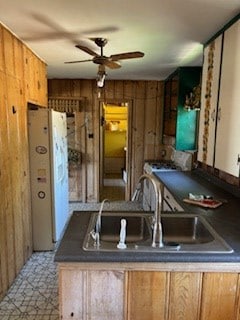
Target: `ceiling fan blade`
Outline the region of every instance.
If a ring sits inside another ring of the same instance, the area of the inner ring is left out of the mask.
[[[111,60],[114,61],[128,59],[136,58],[140,58],[144,56],[144,53],[140,52],[141,51],[138,51],[134,52],[129,52],[123,53],[112,55],[110,57]]]
[[[87,60],[74,61],[70,61],[64,62],[66,64],[70,64],[79,63],[92,61],[92,59],[89,59]]]
[[[62,38],[66,37],[64,36],[66,35],[62,35],[60,36],[59,32],[52,32],[50,33],[43,33],[39,35],[23,36],[21,37],[23,41],[29,41],[34,42],[39,41],[54,40]]]
[[[31,14],[34,19],[44,25],[49,27],[52,30],[59,32],[64,32],[66,31],[62,28],[61,24],[57,23],[53,20],[47,16],[39,13],[37,12],[32,12]]]
[[[81,45],[78,45],[74,46],[81,50],[95,57],[96,55],[98,58],[99,55],[89,48],[85,46]]]
[[[109,68],[112,69],[116,69],[121,68],[121,64],[118,62],[112,61],[108,59],[107,59],[105,60],[104,60],[103,64]]]
[[[62,27],[61,23],[56,22],[50,17],[46,15],[41,14],[37,12],[30,12],[31,16],[40,24],[41,24],[49,29],[49,31],[47,32],[42,32],[39,36],[39,33],[30,35],[26,35],[23,40],[28,41],[39,41],[48,40],[67,39],[72,40],[73,43],[78,43],[77,39],[78,39],[83,36],[81,35],[92,34],[98,34],[118,31],[118,28],[114,26],[108,26],[100,28],[96,28],[83,30],[77,30],[73,32],[69,31]]]
[[[86,30],[82,31],[82,34],[90,34],[88,35],[93,34],[101,34],[107,32],[114,32],[119,30],[120,29],[114,26],[109,26],[107,27],[99,28]]]

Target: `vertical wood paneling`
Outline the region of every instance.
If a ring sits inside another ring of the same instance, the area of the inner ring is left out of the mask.
[[[8,278],[8,244],[6,240],[8,236],[7,231],[7,215],[11,214],[11,189],[9,171],[9,153],[8,151],[9,147],[7,129],[7,120],[6,97],[5,95],[6,91],[5,74],[0,71],[0,92],[3,94],[0,94],[0,110],[1,114],[0,121],[0,181],[0,190],[3,190],[0,193],[0,274],[1,284],[0,297],[6,292],[9,283]]]
[[[66,264],[60,266],[59,273],[60,315],[63,320],[75,319],[108,320],[112,319],[123,320],[199,320],[215,320],[219,319],[228,320],[239,320],[239,277],[238,273],[204,272],[147,271],[147,266],[144,267],[145,271],[139,271],[133,270],[134,266],[131,264],[131,271],[123,271],[119,263],[120,271],[103,268],[101,271],[97,265],[95,270],[92,265],[89,270],[84,270],[76,264],[76,267]]]
[[[93,160],[92,165],[94,181],[93,182],[93,196],[91,200],[91,202],[99,201],[100,200],[99,189],[100,191],[99,185],[99,181],[100,177],[99,174],[100,152],[100,135],[99,137],[100,131],[100,107],[101,107],[99,99],[97,97],[97,92],[95,86],[96,85],[95,81],[91,81],[92,91],[93,113],[93,132],[94,136],[93,140],[94,144],[93,155]]]
[[[155,114],[155,119],[156,131],[154,149],[154,159],[160,159],[161,157],[161,150],[162,150],[164,146],[162,144],[163,134],[162,136],[163,120],[163,111],[164,91],[164,82],[158,82],[157,85],[156,99]]]
[[[115,100],[120,102],[124,100],[124,85],[123,81],[114,81],[114,100]]]
[[[240,320],[240,274],[238,274],[238,285],[236,299],[236,312],[237,318],[235,319]]]
[[[69,270],[67,269],[63,270],[59,269],[59,295],[60,315],[60,319],[66,320],[75,319],[81,319],[83,320],[87,318],[84,315],[85,294],[84,289],[84,280],[86,277],[86,272],[82,271],[74,270]]]
[[[156,131],[157,121],[155,121],[157,113],[156,114],[157,108],[157,91],[158,87],[157,86],[157,82],[153,81],[148,81],[146,87],[146,97],[145,118],[144,116],[145,121],[145,125],[144,146],[144,158],[147,159],[154,159],[155,155],[155,150],[156,136],[157,132]]]
[[[170,287],[169,308],[168,314],[169,312],[168,320],[199,320],[199,310],[201,294],[201,273],[186,273],[188,272],[181,273],[177,272],[175,273],[171,273]]]
[[[46,74],[46,65],[32,53],[29,48],[25,47],[23,43],[2,26],[0,26],[0,109],[1,113],[0,122],[0,152],[1,156],[0,165],[0,246],[0,298],[4,295],[17,274],[31,254],[32,250],[30,195],[28,157],[27,116],[27,101],[31,100],[39,104],[46,106],[47,87]],[[29,67],[28,62],[31,58],[36,62]]]
[[[71,92],[73,97],[81,97],[81,82],[77,80],[72,80],[71,85]]]
[[[96,162],[96,158],[98,155],[98,149],[94,149],[99,142],[98,137],[99,126],[97,122],[99,120],[99,116],[96,114],[99,107],[99,105],[94,106],[94,94],[95,86],[94,88],[95,81],[91,80],[85,80],[81,85],[81,96],[85,96],[88,97],[88,102],[86,107],[87,125],[86,145],[85,166],[87,180],[86,183],[87,190],[86,191],[86,198],[87,202],[93,202],[97,200],[97,195],[96,191],[98,182],[98,176],[96,176],[95,168]]]
[[[87,271],[75,269],[59,269],[59,294],[60,314],[60,318],[64,320],[76,319],[87,320],[87,319],[96,320],[111,320],[115,319],[120,320],[124,320],[124,272],[118,271]]]
[[[100,141],[99,137],[100,121],[100,101],[111,102],[130,102],[131,106],[129,121],[130,128],[129,133],[130,144],[131,148],[128,151],[128,161],[130,168],[128,168],[128,177],[130,186],[126,192],[127,199],[130,199],[139,178],[143,171],[144,160],[151,158],[160,158],[161,142],[162,114],[163,98],[162,100],[163,90],[163,82],[153,81],[107,80],[103,89],[96,89],[96,80],[59,80],[55,79],[48,82],[49,96],[54,97],[69,96],[74,96],[79,95],[87,98],[87,106],[85,111],[81,111],[86,115],[80,115],[81,119],[88,118],[88,124],[86,132],[85,146],[81,149],[83,153],[83,161],[81,170],[82,188],[82,199],[88,202],[96,202],[99,198],[99,164]],[[93,138],[88,137],[93,132]],[[144,143],[145,137],[147,144]]]
[[[15,224],[14,217],[15,213],[14,210],[16,206],[19,202],[16,192],[17,187],[19,182],[18,177],[17,156],[18,152],[17,141],[17,116],[12,112],[14,104],[11,100],[11,95],[15,90],[14,82],[12,76],[9,75],[5,77],[7,94],[6,95],[5,106],[6,110],[7,130],[7,150],[8,154],[7,165],[7,170],[9,177],[7,180],[6,190],[4,186],[4,188],[8,193],[7,205],[6,224],[5,226],[6,230],[6,235],[5,244],[7,247],[7,253],[8,279],[9,284],[14,280],[15,276],[16,261],[15,250]],[[16,174],[16,180],[13,181],[15,172]],[[18,209],[16,214],[20,214],[19,213]]]
[[[124,320],[124,272],[118,271],[100,271],[88,271],[87,282],[87,312],[89,319],[94,320],[111,320],[115,319],[120,320]]]
[[[13,41],[14,63],[14,68],[15,72],[14,73],[16,78],[22,81],[23,77],[24,77],[23,70],[24,65],[23,62],[23,48],[22,44],[19,40],[15,38]]]
[[[125,100],[129,103],[128,112],[128,125],[127,142],[127,146],[131,146],[132,146],[133,136],[133,128],[132,123],[133,115],[133,111],[134,83],[136,82],[130,81],[124,81],[123,95],[124,99]],[[127,181],[127,185],[125,191],[125,199],[130,201],[131,197],[132,176],[131,172],[133,172],[132,168],[133,164],[132,159],[132,148],[130,147],[127,151],[126,168],[127,174],[128,172]]]
[[[4,50],[2,49],[0,49],[0,71],[5,71],[4,55]],[[0,26],[0,48],[3,48],[3,29],[1,25]]]
[[[25,92],[25,97],[27,101],[43,106],[47,106],[47,86],[46,67],[45,63],[32,53],[30,49],[26,47],[23,48],[24,58],[24,70]]]
[[[12,221],[9,221],[9,225],[13,225],[10,227],[9,234],[11,243],[13,242],[14,249],[13,253],[9,252],[10,255],[14,257],[14,261],[11,261],[11,265],[15,265],[13,277],[18,273],[24,262],[23,260],[24,256],[23,251],[23,230],[21,204],[21,184],[22,180],[21,178],[22,170],[21,155],[22,151],[21,132],[20,133],[21,128],[20,123],[21,115],[21,111],[23,108],[23,98],[21,94],[22,90],[21,86],[20,81],[16,79],[12,79],[12,77],[8,76],[7,79],[8,96],[7,94],[8,125],[9,147],[9,161],[11,168],[11,187],[12,209],[12,213],[11,217]]]
[[[82,112],[77,114],[76,117],[76,125],[78,129],[79,130],[80,130],[79,134],[77,137],[79,138],[80,146],[82,154],[82,162],[79,174],[79,179],[81,187],[81,194],[79,194],[80,200],[81,198],[83,202],[86,202],[87,185],[86,168],[86,156],[87,136],[87,126],[86,128],[87,122],[86,113],[84,109]]]
[[[166,314],[167,307],[168,303],[168,273],[164,272],[144,272],[132,271],[128,273],[128,302],[127,319],[130,320],[134,319],[149,320],[159,320],[159,319],[163,320],[167,319]]]
[[[114,100],[114,94],[115,86],[115,82],[113,81],[106,81],[105,84],[104,89],[99,91],[104,91],[104,98],[106,99],[105,102],[108,102],[108,100]]]
[[[1,51],[3,48],[3,53],[5,66],[5,71],[7,75],[11,75],[14,76],[14,58],[13,41],[13,37],[11,33],[7,30],[4,27],[3,30],[3,47],[2,46]]]
[[[145,104],[146,86],[146,82],[139,81],[135,85],[135,94],[133,108],[133,115],[132,124],[133,128],[132,133],[132,173],[134,173],[132,176],[132,183],[131,190],[135,190],[138,179],[143,172],[144,156],[144,148],[145,126]]]
[[[200,320],[227,320],[235,320],[237,317],[237,312],[236,307],[237,303],[236,298],[240,294],[236,291],[239,289],[238,285],[238,274],[226,273],[205,273],[203,277],[202,297],[201,314]]]

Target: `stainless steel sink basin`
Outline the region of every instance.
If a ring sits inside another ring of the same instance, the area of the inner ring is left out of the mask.
[[[147,240],[151,238],[151,230],[149,222],[149,216],[145,216],[137,214],[138,215],[126,215],[102,215],[101,226],[100,241],[107,242],[113,242],[118,243],[119,239],[121,220],[124,217],[127,221],[127,228],[126,243],[138,243]]]
[[[162,223],[164,248],[154,248],[151,246],[152,242],[152,219],[153,215],[149,213],[129,212],[103,212],[101,219],[100,246],[96,247],[95,239],[92,235],[96,225],[97,213],[93,213],[91,218],[89,224],[84,241],[83,249],[91,251],[118,251],[159,252],[164,252],[215,253],[229,253],[233,252],[230,246],[225,242],[202,216],[185,213],[185,214],[174,213],[170,214],[162,214]],[[127,222],[126,233],[126,239],[127,249],[118,249],[117,246],[120,236],[121,219],[125,218]]]
[[[204,220],[198,216],[180,216],[182,217],[176,216],[162,216],[162,222],[164,238],[165,242],[177,242],[183,244],[193,244],[208,243],[214,241],[215,235],[209,231],[210,227],[207,225],[205,220]]]

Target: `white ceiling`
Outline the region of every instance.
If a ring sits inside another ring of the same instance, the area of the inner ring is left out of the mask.
[[[98,52],[99,48],[88,37],[106,37],[109,41],[104,50],[105,56],[130,51],[142,51],[146,55],[142,58],[122,61],[122,68],[113,70],[107,69],[107,79],[156,80],[164,79],[179,66],[188,66],[201,65],[202,57],[202,45],[231,19],[240,12],[240,0],[26,0],[22,1],[16,0],[0,0],[0,21],[20,38],[48,64],[48,78],[83,78],[92,79],[96,77],[97,65],[91,62],[75,64],[63,64],[67,61],[91,59],[91,56],[74,47],[80,43],[88,46],[93,50]]]

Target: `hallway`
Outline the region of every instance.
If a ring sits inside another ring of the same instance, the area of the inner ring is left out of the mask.
[[[120,174],[105,174],[104,181],[103,191],[101,195],[101,202],[103,199],[107,199],[111,201],[120,201],[125,200],[125,184]]]

